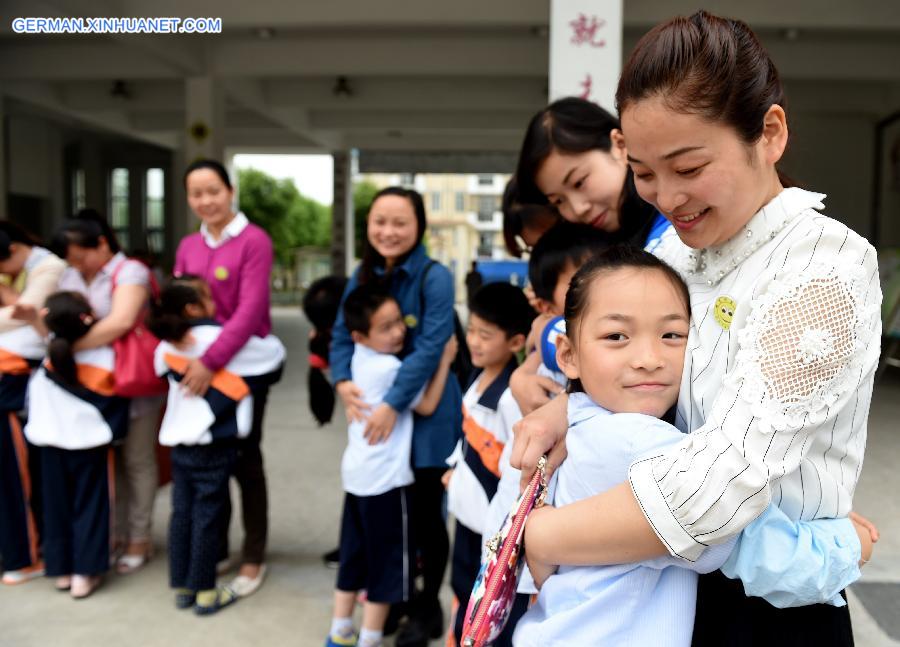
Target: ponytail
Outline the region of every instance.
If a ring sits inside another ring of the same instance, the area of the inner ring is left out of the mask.
[[[86,335],[96,321],[91,308],[84,296],[76,292],[57,292],[48,297],[45,305],[47,312],[44,318],[44,323],[53,336],[48,347],[48,355],[54,372],[69,384],[74,386],[79,384],[73,348],[74,343]]]
[[[53,371],[59,375],[66,382],[72,385],[78,384],[77,369],[75,361],[71,342],[64,338],[60,337],[54,337],[50,342],[48,346],[48,356],[52,365]]]
[[[180,341],[191,328],[191,320],[185,310],[188,305],[202,304],[202,297],[198,289],[198,284],[202,282],[201,278],[191,275],[183,275],[172,279],[167,283],[161,292],[158,301],[152,301],[150,315],[147,320],[147,327],[158,339],[168,341]]]

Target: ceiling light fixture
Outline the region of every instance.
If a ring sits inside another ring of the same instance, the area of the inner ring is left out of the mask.
[[[333,95],[336,97],[347,99],[353,96],[354,92],[350,86],[347,77],[343,76],[338,76],[336,82],[332,90]]]

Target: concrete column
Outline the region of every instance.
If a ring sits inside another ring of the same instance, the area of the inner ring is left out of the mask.
[[[86,137],[80,148],[81,157],[80,165],[85,175],[85,206],[96,209],[103,214],[108,215],[107,190],[109,169],[104,160],[100,145],[93,137]]]
[[[354,226],[353,187],[352,182],[355,157],[354,152],[342,151],[332,152],[334,173],[333,180],[334,184],[332,216],[331,270],[334,275],[348,276],[352,272],[354,260]]]
[[[5,104],[3,95],[0,92],[0,219],[7,219],[8,185],[9,161],[7,141],[6,137],[7,125],[5,111]]]
[[[221,86],[218,81],[210,77],[192,77],[185,80],[186,121],[183,136],[184,144],[180,161],[173,170],[177,182],[175,200],[185,202],[181,178],[187,165],[199,158],[207,158],[223,162],[225,140],[224,136],[225,108],[224,98]],[[173,223],[176,234],[180,232],[186,233],[193,230],[194,216],[185,206],[180,223]]]

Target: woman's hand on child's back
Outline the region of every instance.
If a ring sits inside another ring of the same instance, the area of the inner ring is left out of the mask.
[[[849,517],[858,535],[861,546],[861,552],[860,567],[870,560],[873,552],[873,545],[880,539],[880,534],[877,528],[871,521],[855,512],[851,511]]]
[[[445,345],[442,357],[441,362],[447,365],[452,364],[456,357],[458,352],[459,345],[455,335],[451,335]]]
[[[537,375],[536,371],[540,363],[540,357],[537,353],[533,353],[510,375],[509,387],[523,415],[527,415],[550,401],[552,396],[562,392],[563,388],[553,380],[548,377]]]
[[[545,406],[524,417],[513,425],[515,441],[509,461],[513,467],[521,470],[521,479],[520,486],[523,491],[528,485],[541,457],[546,454],[548,459],[545,469],[547,480],[567,456],[565,437],[567,430],[567,415],[568,397],[561,395]]]
[[[341,398],[344,404],[347,422],[353,422],[365,420],[365,414],[366,406],[363,400],[364,393],[358,386],[351,381],[346,380],[339,383],[336,387],[336,391]]]
[[[37,308],[29,304],[17,303],[13,305],[10,315],[12,317],[10,318],[31,323],[38,319],[39,314]]]
[[[441,482],[445,490],[449,488],[449,484],[453,474],[454,470],[453,468],[446,470],[443,474],[441,478]]]
[[[204,396],[209,388],[214,373],[208,368],[198,359],[191,359],[188,364],[184,375],[181,381],[181,386],[191,394],[197,396]]]
[[[374,445],[387,440],[392,431],[397,419],[397,413],[389,404],[383,403],[372,412],[367,421],[364,436],[370,445]]]

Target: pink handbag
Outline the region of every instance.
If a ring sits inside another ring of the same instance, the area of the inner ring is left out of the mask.
[[[488,554],[475,582],[465,613],[462,637],[462,647],[484,647],[498,638],[508,620],[515,598],[518,581],[524,565],[522,546],[525,522],[532,509],[543,506],[547,491],[546,467],[547,459],[545,455],[538,461],[538,467],[525,490],[520,496],[509,513],[501,529],[488,543]]]

